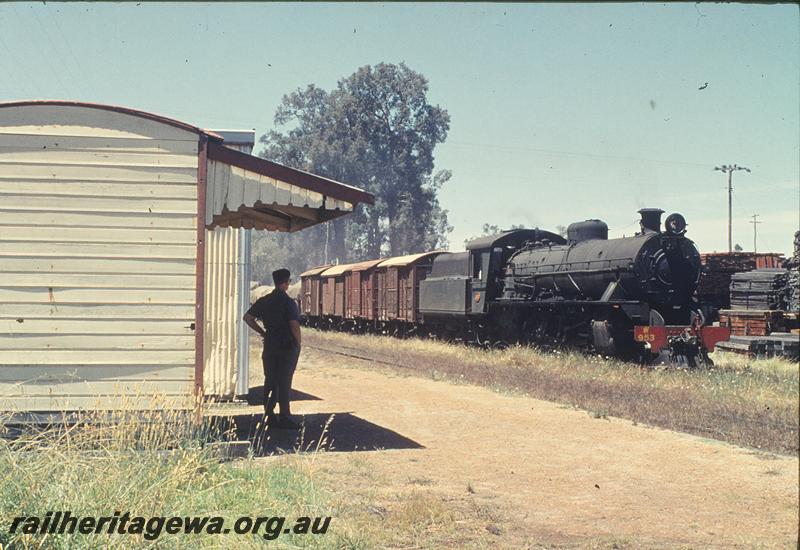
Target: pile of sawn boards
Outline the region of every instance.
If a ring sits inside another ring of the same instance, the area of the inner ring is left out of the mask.
[[[750,336],[732,335],[728,341],[718,343],[716,347],[722,350],[745,354],[761,358],[777,357],[782,356],[796,361],[800,356],[800,335],[787,333],[773,333],[768,336]]]
[[[776,332],[785,332],[784,311],[768,310],[720,310],[720,325],[729,327],[733,335],[751,335],[764,336]]]
[[[788,260],[785,266],[789,269],[788,283],[787,312],[796,313],[800,313],[800,231],[797,231],[794,236],[794,252],[793,257]]]
[[[701,254],[702,271],[697,291],[703,302],[719,309],[728,309],[730,305],[729,289],[732,275],[736,273],[756,269],[756,260],[753,254],[735,253],[726,254],[716,253]]]
[[[731,278],[730,289],[730,310],[787,310],[789,294],[789,271],[782,269],[760,269],[752,271],[734,274]]]
[[[796,268],[794,268],[789,271],[788,280],[787,302],[786,311],[788,312],[797,314],[800,310],[800,271]]]

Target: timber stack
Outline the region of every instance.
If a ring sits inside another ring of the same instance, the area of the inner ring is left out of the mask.
[[[731,340],[717,345],[720,349],[746,354],[757,358],[781,356],[796,360],[800,354],[800,332],[797,327],[800,302],[800,230],[794,235],[794,256],[781,265],[771,265],[730,275],[729,298],[730,309],[720,309],[719,314],[720,325],[731,327]]]
[[[789,272],[783,269],[758,269],[753,271],[732,274],[730,286],[730,305],[732,310],[786,310],[787,307]]]
[[[794,236],[794,252],[793,257],[788,260],[785,267],[789,270],[788,271],[787,312],[794,314],[796,317],[800,312],[800,231],[797,231]]]
[[[764,268],[776,268],[781,266],[783,259],[782,254],[762,253],[736,252],[734,253],[709,253],[701,254],[701,262],[702,270],[697,292],[702,303],[711,305],[718,309],[727,309],[731,307],[729,290],[733,274]]]

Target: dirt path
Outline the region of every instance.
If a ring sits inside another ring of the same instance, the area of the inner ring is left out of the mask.
[[[616,418],[605,419],[536,399],[504,395],[482,388],[376,371],[358,360],[305,349],[294,385],[307,396],[293,404],[294,414],[305,414],[309,425],[336,413],[330,431],[334,450],[348,451],[379,447],[386,450],[359,453],[343,452],[324,453],[320,458],[330,469],[345,468],[354,454],[385,484],[401,486],[416,482],[458,499],[467,495],[492,506],[499,524],[497,545],[512,547],[522,542],[562,546],[594,545],[598,541],[620,540],[629,546],[741,546],[796,547],[798,534],[798,459],[758,453],[715,441],[640,425]]]

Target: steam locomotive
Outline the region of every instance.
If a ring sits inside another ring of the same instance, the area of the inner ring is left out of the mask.
[[[700,256],[693,242],[685,236],[687,221],[679,214],[670,214],[661,229],[662,209],[640,209],[640,231],[631,237],[608,239],[608,226],[600,220],[587,220],[569,225],[566,238],[542,229],[520,229],[472,240],[464,252],[452,253],[442,251],[345,265],[319,267],[301,274],[301,311],[307,324],[348,330],[404,334],[417,333],[493,346],[512,343],[589,348],[604,354],[648,362],[664,350],[691,366],[705,361],[717,342],[729,338],[728,328],[706,326],[695,294],[700,274]]]

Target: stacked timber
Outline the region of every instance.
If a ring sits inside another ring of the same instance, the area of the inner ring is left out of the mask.
[[[732,274],[749,271],[762,267],[776,267],[780,265],[781,255],[777,254],[761,254],[745,252],[737,253],[709,253],[701,254],[701,262],[702,270],[697,292],[702,303],[721,309],[726,309],[730,307],[729,292]]]
[[[720,325],[731,328],[730,341],[718,343],[719,349],[741,353],[758,358],[781,356],[796,359],[800,356],[800,335],[797,330],[800,305],[800,230],[794,237],[794,256],[783,263],[777,261],[779,256],[755,258],[755,268],[742,272],[730,274],[730,290],[729,309],[720,309],[719,314]],[[736,263],[737,259],[732,262],[722,262],[728,265]]]
[[[730,309],[753,310],[785,310],[787,306],[787,295],[789,280],[789,273],[786,269],[761,269],[732,275],[730,286]]]
[[[787,278],[786,308],[786,312],[797,315],[800,311],[800,272],[797,267],[789,270]]]
[[[800,231],[797,231],[794,236],[794,256],[787,261],[786,266],[789,270],[787,297],[787,307],[786,311],[797,316],[800,312]]]
[[[722,310],[719,312],[720,322],[720,326],[730,327],[732,335],[745,336],[765,336],[775,332],[780,332],[784,330],[784,315],[782,311],[769,310]]]
[[[796,334],[781,333],[767,336],[732,336],[728,341],[717,343],[716,348],[722,350],[746,355],[756,358],[785,357],[792,360],[797,360],[800,356],[800,335]]]

